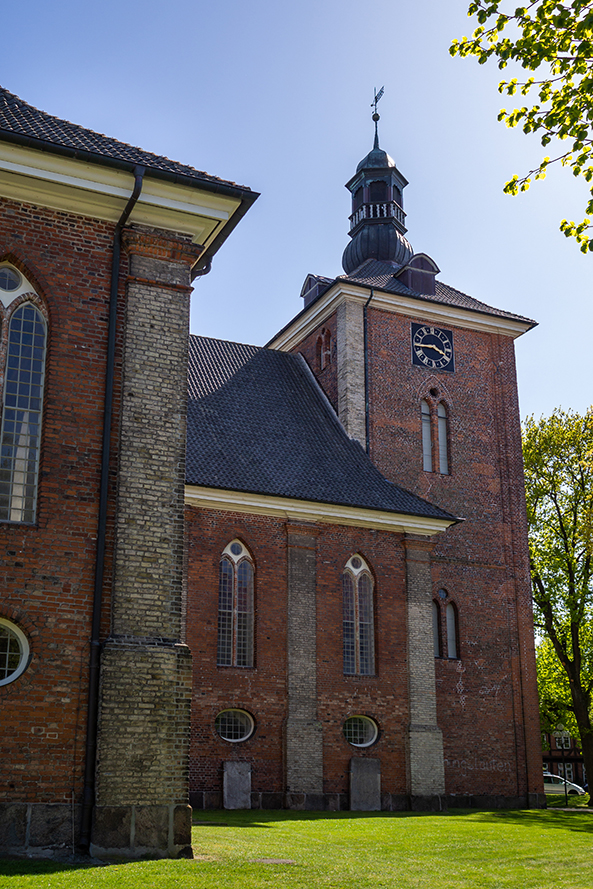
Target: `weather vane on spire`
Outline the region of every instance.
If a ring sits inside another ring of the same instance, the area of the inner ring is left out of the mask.
[[[374,87],[374,100],[372,104],[371,102],[371,107],[374,107],[374,112],[372,118],[375,124],[375,133],[374,148],[377,149],[379,148],[378,132],[378,123],[380,116],[377,111],[377,105],[384,93],[384,86],[382,86],[378,92]]]

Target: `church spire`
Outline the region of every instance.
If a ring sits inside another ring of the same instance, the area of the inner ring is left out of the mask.
[[[403,190],[408,183],[404,176],[399,172],[394,161],[379,145],[377,104],[384,92],[383,86],[378,93],[375,89],[372,119],[375,125],[374,143],[372,151],[359,163],[355,174],[346,185],[352,195],[352,213],[350,217],[351,227],[349,233],[351,240],[344,252],[342,262],[345,271],[348,275],[369,258],[391,262],[398,268],[406,264],[413,254],[413,249],[405,237],[405,214],[403,210]]]
[[[378,123],[379,119],[380,121],[380,116],[377,111],[377,105],[384,93],[384,86],[377,92],[376,87],[374,91],[374,100],[372,104],[371,102],[371,107],[374,107],[374,112],[372,118],[375,124],[375,131],[374,146],[373,150],[379,150]]]

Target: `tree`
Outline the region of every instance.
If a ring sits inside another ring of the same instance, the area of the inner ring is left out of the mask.
[[[524,425],[523,438],[530,559],[536,629],[545,637],[538,650],[538,673],[544,713],[548,713],[551,721],[556,713],[580,739],[588,776],[593,776],[593,728],[591,714],[593,692],[593,407],[584,416],[556,409],[550,418],[528,419]]]
[[[576,722],[568,677],[557,656],[552,643],[548,637],[543,637],[539,642],[536,648],[536,656],[537,676],[540,705],[541,730],[549,733],[554,731],[559,723],[564,725],[574,738],[580,739],[579,727]],[[590,661],[593,656],[593,638],[590,630],[588,639],[583,639],[581,643],[584,659]],[[584,674],[590,675],[585,667]]]
[[[499,83],[499,91],[510,96],[518,94],[525,96],[532,90],[538,94],[538,100],[531,107],[523,106],[510,111],[502,109],[497,117],[511,128],[521,124],[524,133],[538,133],[544,148],[552,142],[568,140],[570,146],[553,158],[544,157],[539,165],[520,178],[517,174],[503,186],[506,193],[516,194],[529,188],[532,178],[543,179],[549,166],[555,163],[570,167],[575,176],[583,176],[588,183],[593,182],[593,2],[587,0],[537,0],[507,11],[502,10],[505,0],[471,0],[467,15],[476,17],[478,25],[471,37],[453,41],[450,54],[464,56],[474,55],[482,65],[492,56],[497,57],[499,69],[503,69],[511,62],[519,63],[526,71],[543,71],[540,79],[529,77],[521,81],[516,78]],[[559,226],[567,237],[575,237],[583,252],[593,251],[590,219],[593,214],[593,186],[591,186],[585,217],[580,223],[563,220]]]

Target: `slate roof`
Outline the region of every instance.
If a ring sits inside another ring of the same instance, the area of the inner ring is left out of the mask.
[[[186,478],[187,484],[441,519],[455,520],[453,516],[385,479],[372,463],[361,446],[349,438],[302,356],[204,337],[191,336],[189,345],[187,463]]]
[[[398,270],[392,263],[372,259],[368,259],[349,275],[341,275],[335,280],[343,280],[362,285],[376,288],[386,292],[398,293],[411,296],[424,301],[442,303],[485,314],[522,321],[532,325],[537,324],[533,320],[510,312],[492,307],[440,281],[436,281],[436,291],[434,295],[421,294],[408,288],[393,275]]]
[[[0,86],[0,136],[23,144],[30,140],[31,147],[48,147],[46,143],[69,154],[89,159],[86,155],[95,155],[95,160],[114,161],[132,166],[142,165],[157,173],[196,181],[196,185],[204,182],[228,187],[256,195],[250,189],[197,170],[192,167],[146,151],[48,114],[30,105]]]

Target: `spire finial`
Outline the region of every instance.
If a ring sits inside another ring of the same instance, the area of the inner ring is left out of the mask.
[[[382,86],[378,92],[374,87],[374,100],[372,104],[371,102],[371,107],[374,107],[374,112],[372,116],[372,120],[374,121],[375,125],[374,149],[379,149],[378,127],[378,123],[380,116],[377,111],[377,105],[384,93],[384,86]]]

